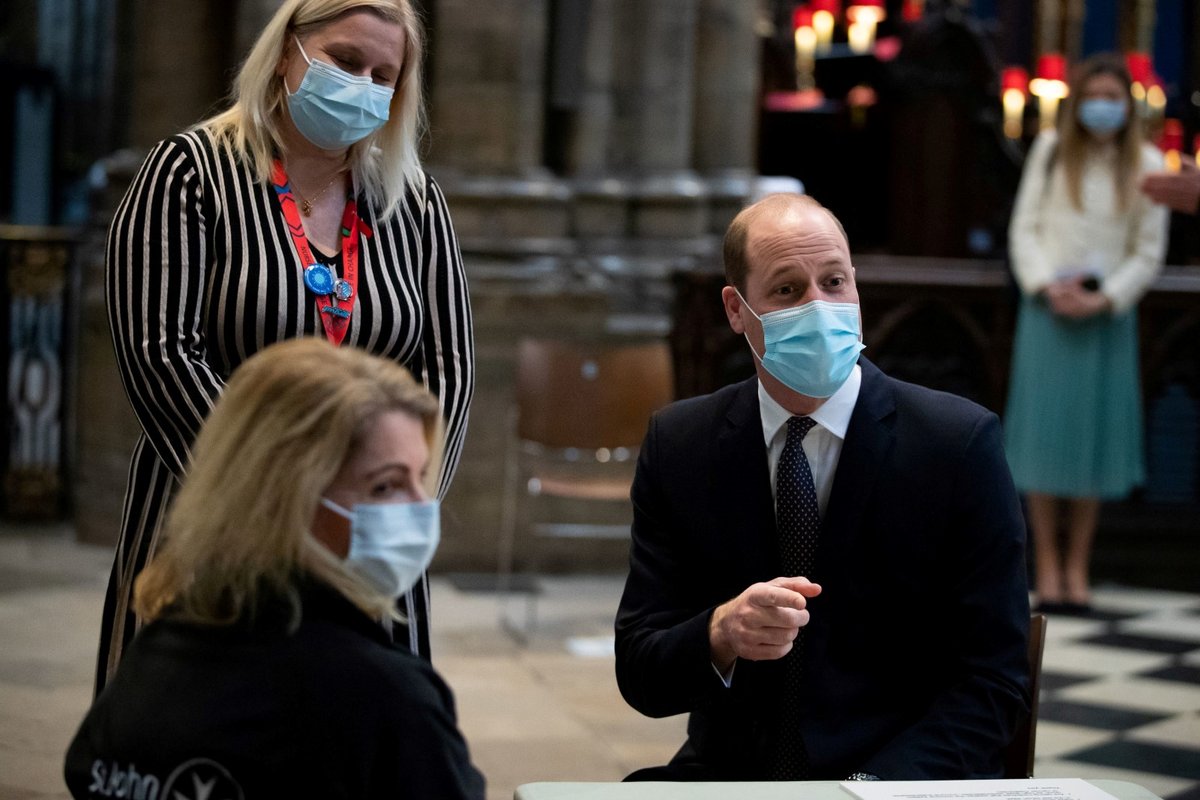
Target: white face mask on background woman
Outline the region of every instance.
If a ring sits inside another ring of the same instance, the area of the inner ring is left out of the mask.
[[[440,510],[437,500],[375,504],[356,504],[349,510],[326,498],[321,498],[322,505],[351,522],[349,548],[346,563],[381,593],[397,597],[412,588],[431,563],[440,540]]]
[[[1081,125],[1090,132],[1097,135],[1104,135],[1118,131],[1125,125],[1128,109],[1127,103],[1122,100],[1114,100],[1102,98],[1083,99],[1079,104],[1077,116]]]

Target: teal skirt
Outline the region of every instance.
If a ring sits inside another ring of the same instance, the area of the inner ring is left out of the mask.
[[[1024,492],[1037,492],[1063,497],[1094,497],[1109,499],[1122,497],[1144,481],[1143,426],[1139,375],[1136,309],[1118,316],[1105,314],[1086,320],[1068,320],[1054,315],[1043,301],[1025,297],[1020,309],[1013,352],[1013,364],[1005,417],[1005,447],[1016,487]]]

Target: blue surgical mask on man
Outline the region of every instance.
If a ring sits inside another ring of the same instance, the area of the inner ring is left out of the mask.
[[[859,305],[852,303],[835,303],[817,300],[795,307],[758,315],[735,288],[743,304],[762,325],[764,337],[764,352],[760,357],[751,344],[752,352],[770,374],[793,391],[809,397],[826,398],[833,395],[849,377],[864,346],[861,341]]]
[[[380,592],[389,596],[398,597],[413,587],[431,563],[440,540],[440,514],[438,501],[377,504],[357,504],[349,510],[326,498],[321,498],[322,505],[351,522],[350,543],[346,563]]]
[[[383,126],[388,121],[393,89],[375,84],[370,78],[355,76],[322,61],[310,59],[297,38],[296,43],[308,66],[303,79],[295,93],[288,93],[288,108],[293,121],[302,135],[319,148],[333,150],[347,147],[363,139]]]
[[[1125,124],[1128,111],[1125,101],[1099,98],[1081,100],[1078,109],[1078,120],[1083,127],[1093,134],[1104,135],[1120,130]]]

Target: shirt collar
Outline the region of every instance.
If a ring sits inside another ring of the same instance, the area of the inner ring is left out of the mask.
[[[832,433],[840,439],[844,440],[861,386],[861,367],[856,364],[848,378],[837,391],[809,416],[818,424]],[[780,405],[767,391],[760,380],[758,384],[758,395],[764,438],[768,448],[775,437],[793,414]]]

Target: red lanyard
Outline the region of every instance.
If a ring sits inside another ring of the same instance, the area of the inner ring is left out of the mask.
[[[272,180],[293,242],[304,267],[304,281],[307,289],[314,294],[318,313],[329,341],[337,346],[341,344],[349,327],[351,314],[357,295],[359,232],[368,238],[372,235],[370,228],[358,217],[356,202],[353,196],[348,196],[341,224],[341,236],[342,260],[344,277],[338,280],[329,268],[316,259],[308,242],[294,197],[281,161],[275,159]]]

